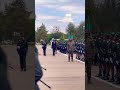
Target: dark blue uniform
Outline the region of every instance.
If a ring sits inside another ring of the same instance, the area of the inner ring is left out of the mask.
[[[55,52],[57,47],[57,45],[55,41],[52,42],[52,43],[53,55],[54,56],[55,56]]]
[[[45,41],[44,43],[43,41],[42,46],[44,56],[46,56],[46,49],[47,45]]]
[[[28,49],[28,44],[26,40],[24,39],[20,39],[17,44],[17,51],[19,55],[20,59],[20,65],[22,72],[23,70],[26,71],[26,56]]]

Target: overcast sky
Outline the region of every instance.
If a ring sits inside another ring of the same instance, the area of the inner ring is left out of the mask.
[[[38,27],[43,23],[45,24],[48,31],[48,32],[52,32],[54,26],[59,26],[60,30],[60,31],[65,33],[66,26],[67,26],[69,22],[73,22],[76,25],[78,25],[80,22],[85,20],[85,0],[35,0],[35,7],[36,19],[35,26],[36,24],[35,28],[37,29],[37,27]]]

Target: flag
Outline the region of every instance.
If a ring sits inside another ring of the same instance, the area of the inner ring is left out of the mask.
[[[72,35],[68,34],[68,39],[73,39],[75,37]]]
[[[91,26],[89,16],[85,25],[85,30],[91,30]]]

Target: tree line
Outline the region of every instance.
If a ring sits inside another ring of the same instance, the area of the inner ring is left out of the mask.
[[[34,18],[30,18],[30,16],[32,12],[31,12],[26,9],[26,5],[24,1],[22,0],[14,0],[11,4],[7,5],[5,5],[5,10],[2,12],[1,10],[0,15],[0,41],[9,40],[13,41],[17,42],[16,41],[19,37],[20,34],[24,35],[29,41],[35,41],[35,26],[34,24],[35,20]]]
[[[76,26],[72,23],[69,23],[66,28],[66,33],[64,33],[59,30],[54,30],[50,33],[48,35],[48,30],[46,29],[45,24],[41,23],[43,24],[39,27],[37,29],[35,33],[37,34],[35,34],[36,40],[35,38],[36,42],[40,42],[40,40],[44,40],[48,42],[49,43],[52,38],[57,39],[61,40],[59,41],[65,41],[63,40],[68,39],[68,36],[73,36],[73,39],[77,40],[84,41],[84,34],[85,36],[84,31],[85,22],[81,22],[78,26]]]

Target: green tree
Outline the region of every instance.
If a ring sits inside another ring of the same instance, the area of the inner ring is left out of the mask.
[[[31,12],[28,12],[26,8],[25,2],[22,0],[15,0],[8,6],[6,6],[5,15],[5,23],[6,27],[5,31],[7,34],[7,36],[6,37],[10,39],[11,39],[15,38],[11,36],[13,36],[13,32],[16,32],[23,33],[24,36],[28,36],[27,38],[28,38],[32,37],[29,35],[33,35],[34,33],[34,26],[33,22],[34,23],[32,19],[31,21],[30,17],[29,19]]]
[[[54,32],[56,33],[52,33],[52,38],[56,39],[60,39],[60,37],[63,37],[63,33],[61,32]]]
[[[84,28],[85,26],[85,22],[81,22],[77,28],[76,26],[75,33],[75,39],[80,40],[81,40],[81,41],[85,39],[85,32]]]
[[[75,31],[75,25],[73,23],[69,23],[66,30],[67,34],[72,35],[74,35]]]
[[[52,39],[52,34],[47,34],[47,43],[51,43],[50,42]]]
[[[47,41],[47,32],[46,28],[44,24],[42,24],[37,30],[35,35],[37,43],[38,41],[39,43],[41,39]]]

